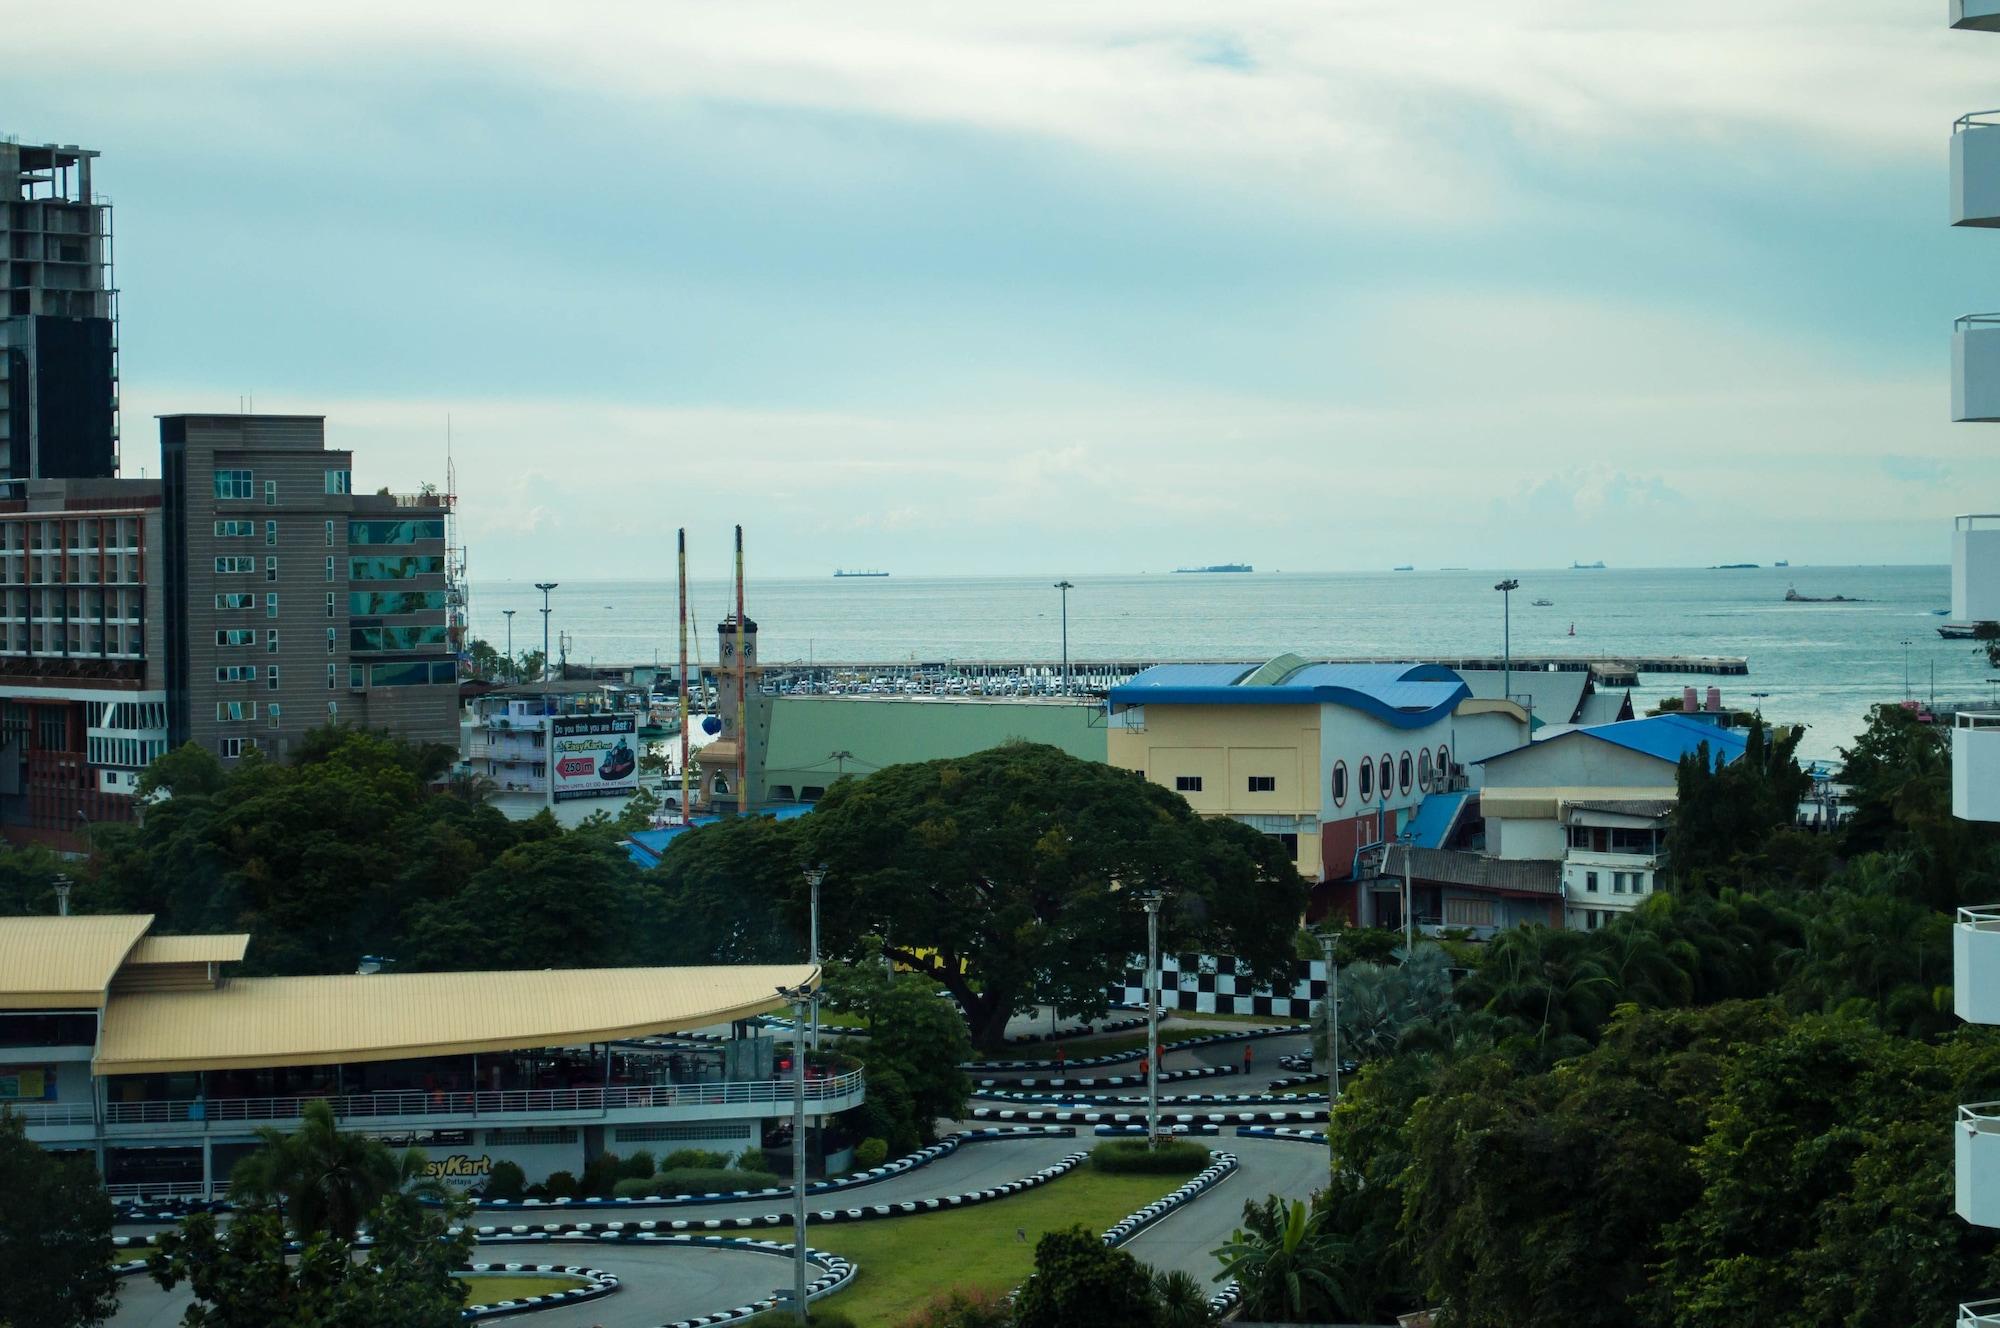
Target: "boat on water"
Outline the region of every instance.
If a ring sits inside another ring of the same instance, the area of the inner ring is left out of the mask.
[[[1414,570],[1413,565],[1399,565],[1392,568],[1392,571],[1399,572],[1410,572]]]
[[[1253,565],[1236,563],[1221,564],[1195,567],[1184,567],[1174,569],[1175,574],[1245,573],[1250,573],[1254,571]]]
[[[1715,565],[1709,570],[1757,570],[1760,565],[1752,563],[1732,563]]]
[[[1976,639],[1979,628],[1977,624],[1951,623],[1937,626],[1937,631],[1941,638],[1955,640],[1965,640]]]
[[[1554,601],[1547,598],[1538,598],[1531,601],[1531,605],[1537,607],[1550,607],[1554,605]]]
[[[1606,564],[1600,560],[1589,563],[1574,561],[1571,566],[1571,570],[1606,570]]]
[[[837,569],[833,575],[837,578],[870,578],[889,577],[889,572],[876,570],[859,570]]]
[[[1933,616],[1946,617],[1951,613],[1951,609],[1947,607],[1943,608],[1935,608],[1929,611]]]
[[[1789,568],[1789,561],[1781,558],[1773,563],[1773,568]]]
[[[1785,602],[1802,603],[1858,603],[1867,601],[1857,598],[1838,594],[1831,596],[1810,596],[1800,594],[1795,587],[1789,587],[1783,597]]]

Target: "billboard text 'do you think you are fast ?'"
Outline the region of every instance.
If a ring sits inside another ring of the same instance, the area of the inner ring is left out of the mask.
[[[638,784],[637,716],[629,714],[554,716],[551,729],[552,768],[552,796],[555,801],[596,797],[624,797],[636,792]]]

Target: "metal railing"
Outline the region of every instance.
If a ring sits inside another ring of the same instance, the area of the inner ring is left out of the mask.
[[[1953,715],[1954,727],[1964,729],[1979,729],[2000,728],[2000,710],[1986,709],[1960,710]]]
[[[1961,1125],[1969,1125],[1979,1133],[2000,1133],[2000,1102],[1971,1103],[1958,1106],[1958,1119]]]
[[[228,1098],[107,1103],[104,1116],[108,1125],[290,1120],[301,1116],[309,1102],[326,1101],[338,1120],[434,1116],[503,1116],[533,1113],[605,1113],[610,1111],[790,1102],[793,1090],[789,1081],[756,1081],[468,1092],[412,1091],[317,1097]],[[865,1087],[864,1073],[859,1070],[806,1083],[805,1100],[816,1103],[851,1096]],[[81,1108],[85,1124],[90,1118],[88,1106]]]
[[[1976,1302],[1964,1303],[1958,1307],[1957,1328],[2000,1328],[2000,1298]]]
[[[1978,327],[2000,325],[2000,313],[1981,313],[1960,316],[1954,320],[1954,332],[1966,332]]]
[[[1992,905],[1959,907],[1956,914],[1956,922],[1960,925],[1966,925],[1981,930],[2000,930],[2000,904]]]
[[[61,1103],[9,1102],[9,1106],[14,1114],[30,1126],[89,1125],[94,1122],[94,1114],[89,1103]]]
[[[160,1199],[190,1197],[195,1198],[207,1198],[207,1187],[201,1182],[124,1183],[107,1184],[103,1187],[107,1195],[114,1199]]]
[[[1971,129],[1993,127],[2000,127],[2000,110],[1988,110],[1968,113],[1957,118],[1952,125],[1954,135]]]

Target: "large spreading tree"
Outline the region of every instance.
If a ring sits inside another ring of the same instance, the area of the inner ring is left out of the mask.
[[[22,1118],[0,1106],[0,1325],[82,1328],[103,1323],[117,1308],[111,1234],[113,1209],[87,1157],[49,1153],[27,1139]]]

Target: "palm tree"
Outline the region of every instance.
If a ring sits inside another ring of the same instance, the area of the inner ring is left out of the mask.
[[[399,1157],[385,1145],[359,1134],[343,1133],[337,1128],[330,1105],[321,1099],[306,1104],[300,1129],[289,1133],[267,1125],[257,1130],[264,1146],[238,1163],[231,1175],[230,1193],[242,1203],[281,1210],[296,1235],[325,1232],[351,1242],[365,1218],[385,1196],[424,1172],[422,1155]]]
[[[1209,1306],[1209,1296],[1202,1284],[1191,1274],[1182,1269],[1156,1271],[1153,1276],[1153,1285],[1160,1312],[1158,1322],[1159,1328],[1209,1328],[1217,1321]]]
[[[1280,1322],[1306,1323],[1334,1317],[1351,1319],[1364,1307],[1357,1304],[1351,1246],[1326,1232],[1324,1214],[1295,1199],[1288,1208],[1277,1195],[1245,1203],[1242,1225],[1225,1245],[1212,1252],[1224,1264],[1215,1281],[1236,1280],[1246,1316]]]
[[[1538,925],[1512,928],[1490,942],[1479,968],[1461,987],[1461,999],[1471,1008],[1511,1017],[1534,1029],[1537,1043],[1546,1046],[1551,1038],[1588,1037],[1601,1027],[1616,994],[1616,984],[1597,954],[1597,942],[1586,933],[1552,930]]]

